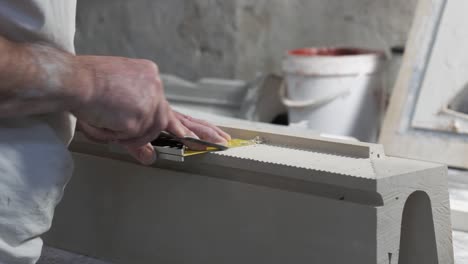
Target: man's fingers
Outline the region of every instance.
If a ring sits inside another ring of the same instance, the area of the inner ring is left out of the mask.
[[[117,142],[128,147],[137,148],[145,145],[157,138],[161,131],[161,128],[157,127],[156,127],[147,131],[147,133],[142,136],[143,137],[129,139],[119,140]]]
[[[169,122],[167,127],[166,130],[171,133],[178,137],[182,137],[189,136],[193,137],[193,136],[197,137],[192,132],[181,123],[179,119],[175,114],[174,112],[171,112],[169,119]]]
[[[114,131],[104,128],[98,128],[88,124],[87,123],[78,121],[78,126],[81,131],[83,131],[86,136],[91,139],[91,140],[100,142],[107,143],[111,141],[117,141],[134,140],[136,137],[130,137],[128,133],[118,132],[120,131]],[[148,141],[141,144],[139,145],[141,146],[148,142]]]
[[[227,144],[227,140],[225,138],[218,134],[218,132],[210,127],[211,126],[206,126],[199,123],[188,120],[188,119],[183,118],[179,121],[186,127],[198,136],[200,139],[220,144]]]
[[[192,118],[192,121],[203,125],[209,127],[214,130],[222,137],[227,141],[231,140],[231,136],[222,130],[218,127],[204,120],[196,119],[197,118]]]
[[[186,120],[197,123],[210,128],[217,132],[217,133],[227,141],[231,140],[231,136],[222,130],[218,127],[206,121],[194,118],[177,112],[175,112],[175,115],[181,120],[185,119]]]
[[[129,154],[140,162],[145,165],[149,165],[153,164],[156,160],[157,158],[156,153],[153,147],[150,143],[140,147],[131,147],[123,145]]]
[[[122,145],[131,156],[132,156],[140,162],[145,165],[150,165],[154,163],[156,159],[156,154],[154,149],[152,145],[143,143],[139,146]],[[80,122],[79,125],[80,130],[90,139],[94,141],[100,142],[107,143],[111,141],[114,141],[116,137],[114,132],[103,129],[93,127],[83,122]]]
[[[181,138],[186,137],[199,138],[196,134],[182,124],[178,117],[174,116],[169,123],[169,124],[166,130],[171,133]],[[190,142],[183,142],[185,146],[192,150],[206,150],[206,146]]]
[[[170,121],[166,130],[171,133],[181,138],[186,137],[190,137],[194,138],[199,139],[199,136],[192,131],[184,125],[181,121],[182,116],[179,116],[177,112],[172,112],[172,115]]]
[[[164,130],[167,125],[171,119],[171,112],[169,106],[166,104],[160,104],[158,112],[159,114],[154,116],[152,125],[140,136],[132,138],[120,139],[118,142],[129,147],[139,147],[151,142],[158,137],[161,131]]]
[[[83,132],[85,136],[94,141],[99,142],[107,143],[116,139],[116,135],[115,132],[105,129],[97,128],[88,124],[83,122],[79,122],[78,125],[79,125],[79,129]]]

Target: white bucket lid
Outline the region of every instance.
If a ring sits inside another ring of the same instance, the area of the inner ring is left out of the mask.
[[[307,75],[323,76],[328,75],[334,76],[341,75],[362,75],[375,73],[381,70],[385,57],[385,53],[382,51],[371,50],[355,48],[303,48],[288,51],[286,57],[283,62],[283,71],[288,74]]]

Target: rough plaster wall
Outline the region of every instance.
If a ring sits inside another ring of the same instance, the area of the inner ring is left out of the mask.
[[[253,77],[256,71],[279,71],[282,56],[287,49],[301,46],[342,45],[352,45],[372,47],[382,47],[405,43],[417,0],[228,0],[99,0],[78,0],[78,31],[76,44],[79,53],[108,54],[148,58],[156,61],[164,72],[173,73],[192,80],[206,76],[215,77],[248,79]]]
[[[228,78],[234,77],[234,66],[232,62],[234,57],[234,22],[229,14],[234,14],[234,1],[212,0],[122,0],[78,0],[76,45],[78,53],[116,55],[151,59],[157,62],[163,72],[175,73],[189,79],[197,79],[202,76],[222,76]]]

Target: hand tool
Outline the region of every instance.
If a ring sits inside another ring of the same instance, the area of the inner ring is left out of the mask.
[[[210,142],[196,138],[192,137],[178,137],[171,133],[163,131],[157,139],[152,142],[152,146],[153,145],[158,155],[158,159],[163,159],[175,161],[184,161],[184,157],[192,156],[209,152],[220,151],[226,150],[230,148],[252,145],[258,143],[258,139],[251,140],[235,139],[230,140],[227,145],[223,145]],[[204,150],[191,150],[186,146],[195,144],[207,148]]]

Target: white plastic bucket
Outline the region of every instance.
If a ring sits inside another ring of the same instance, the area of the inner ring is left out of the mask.
[[[309,128],[325,133],[335,135],[353,137],[363,141],[375,142],[379,129],[383,112],[383,82],[380,73],[385,61],[385,56],[383,52],[351,48],[306,48],[289,51],[283,63],[283,69],[285,73],[286,85],[279,91],[283,102],[288,108],[290,123],[306,123]]]

